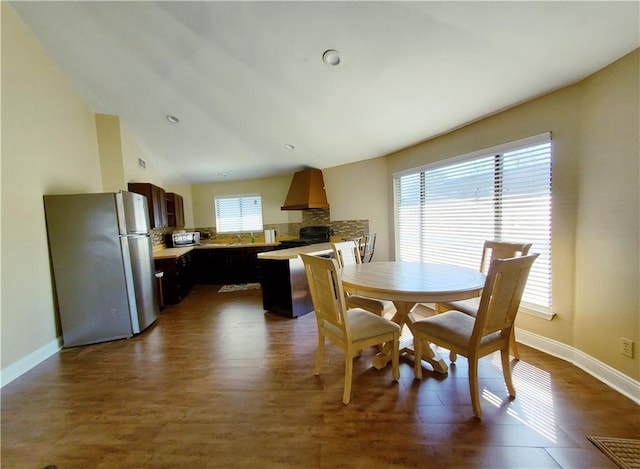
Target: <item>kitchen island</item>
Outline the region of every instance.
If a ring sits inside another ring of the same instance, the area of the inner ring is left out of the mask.
[[[330,243],[315,244],[268,252],[258,253],[258,260],[261,264],[262,272],[261,282],[263,299],[263,309],[282,316],[294,318],[307,314],[313,310],[313,305],[307,281],[303,263],[298,254],[306,254],[333,257],[333,251]]]

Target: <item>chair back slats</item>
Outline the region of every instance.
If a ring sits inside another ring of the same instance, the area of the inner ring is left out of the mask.
[[[478,340],[487,335],[499,331],[509,331],[513,326],[531,267],[538,254],[503,259],[496,259],[491,263],[481,298],[471,341]]]
[[[324,327],[326,322],[343,331],[345,338],[348,334],[345,325],[345,317],[346,307],[340,269],[336,260],[308,255],[300,254],[305,266],[305,270],[308,278],[314,280],[309,282],[309,286],[317,321],[318,321],[318,327]]]
[[[377,234],[372,232],[371,234],[367,234],[363,235],[360,249],[361,261],[365,263],[371,262],[374,253]]]
[[[361,259],[358,244],[353,240],[347,241],[332,243],[332,247],[334,252],[334,257],[338,262],[340,266],[352,265],[361,263]]]
[[[523,256],[527,255],[532,245],[531,243],[502,242],[500,241],[485,241],[483,249],[481,262],[480,271],[485,273],[488,271],[489,265],[495,260]]]

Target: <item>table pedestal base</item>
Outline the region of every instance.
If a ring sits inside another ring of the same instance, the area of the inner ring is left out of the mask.
[[[415,303],[394,301],[397,311],[391,320],[402,327],[406,324],[412,333],[412,324],[417,319],[411,311]],[[448,374],[448,367],[444,360],[437,355],[429,343],[422,347],[423,353],[422,360],[426,361],[433,367],[434,371],[443,374]],[[384,368],[391,360],[391,344],[386,343],[383,350],[374,357],[373,363],[373,367],[379,370]],[[400,347],[400,354],[405,353],[414,354],[413,345],[413,338],[401,338]]]

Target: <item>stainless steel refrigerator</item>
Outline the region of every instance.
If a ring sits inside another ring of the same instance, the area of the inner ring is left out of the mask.
[[[59,195],[45,195],[44,200],[50,255],[65,348],[130,337],[142,331],[155,321],[159,313],[159,306],[146,197],[139,194],[124,191],[116,193],[106,193]]]

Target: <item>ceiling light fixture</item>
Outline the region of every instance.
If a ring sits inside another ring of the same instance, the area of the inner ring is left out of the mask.
[[[172,115],[167,115],[166,117],[168,121],[172,124],[177,124],[180,122],[178,118],[176,116]]]
[[[337,50],[329,49],[324,52],[322,58],[325,64],[331,67],[338,67],[341,63],[341,59],[340,54]]]
[[[295,147],[293,144],[288,143],[284,145],[287,150],[292,151],[296,148]]]

